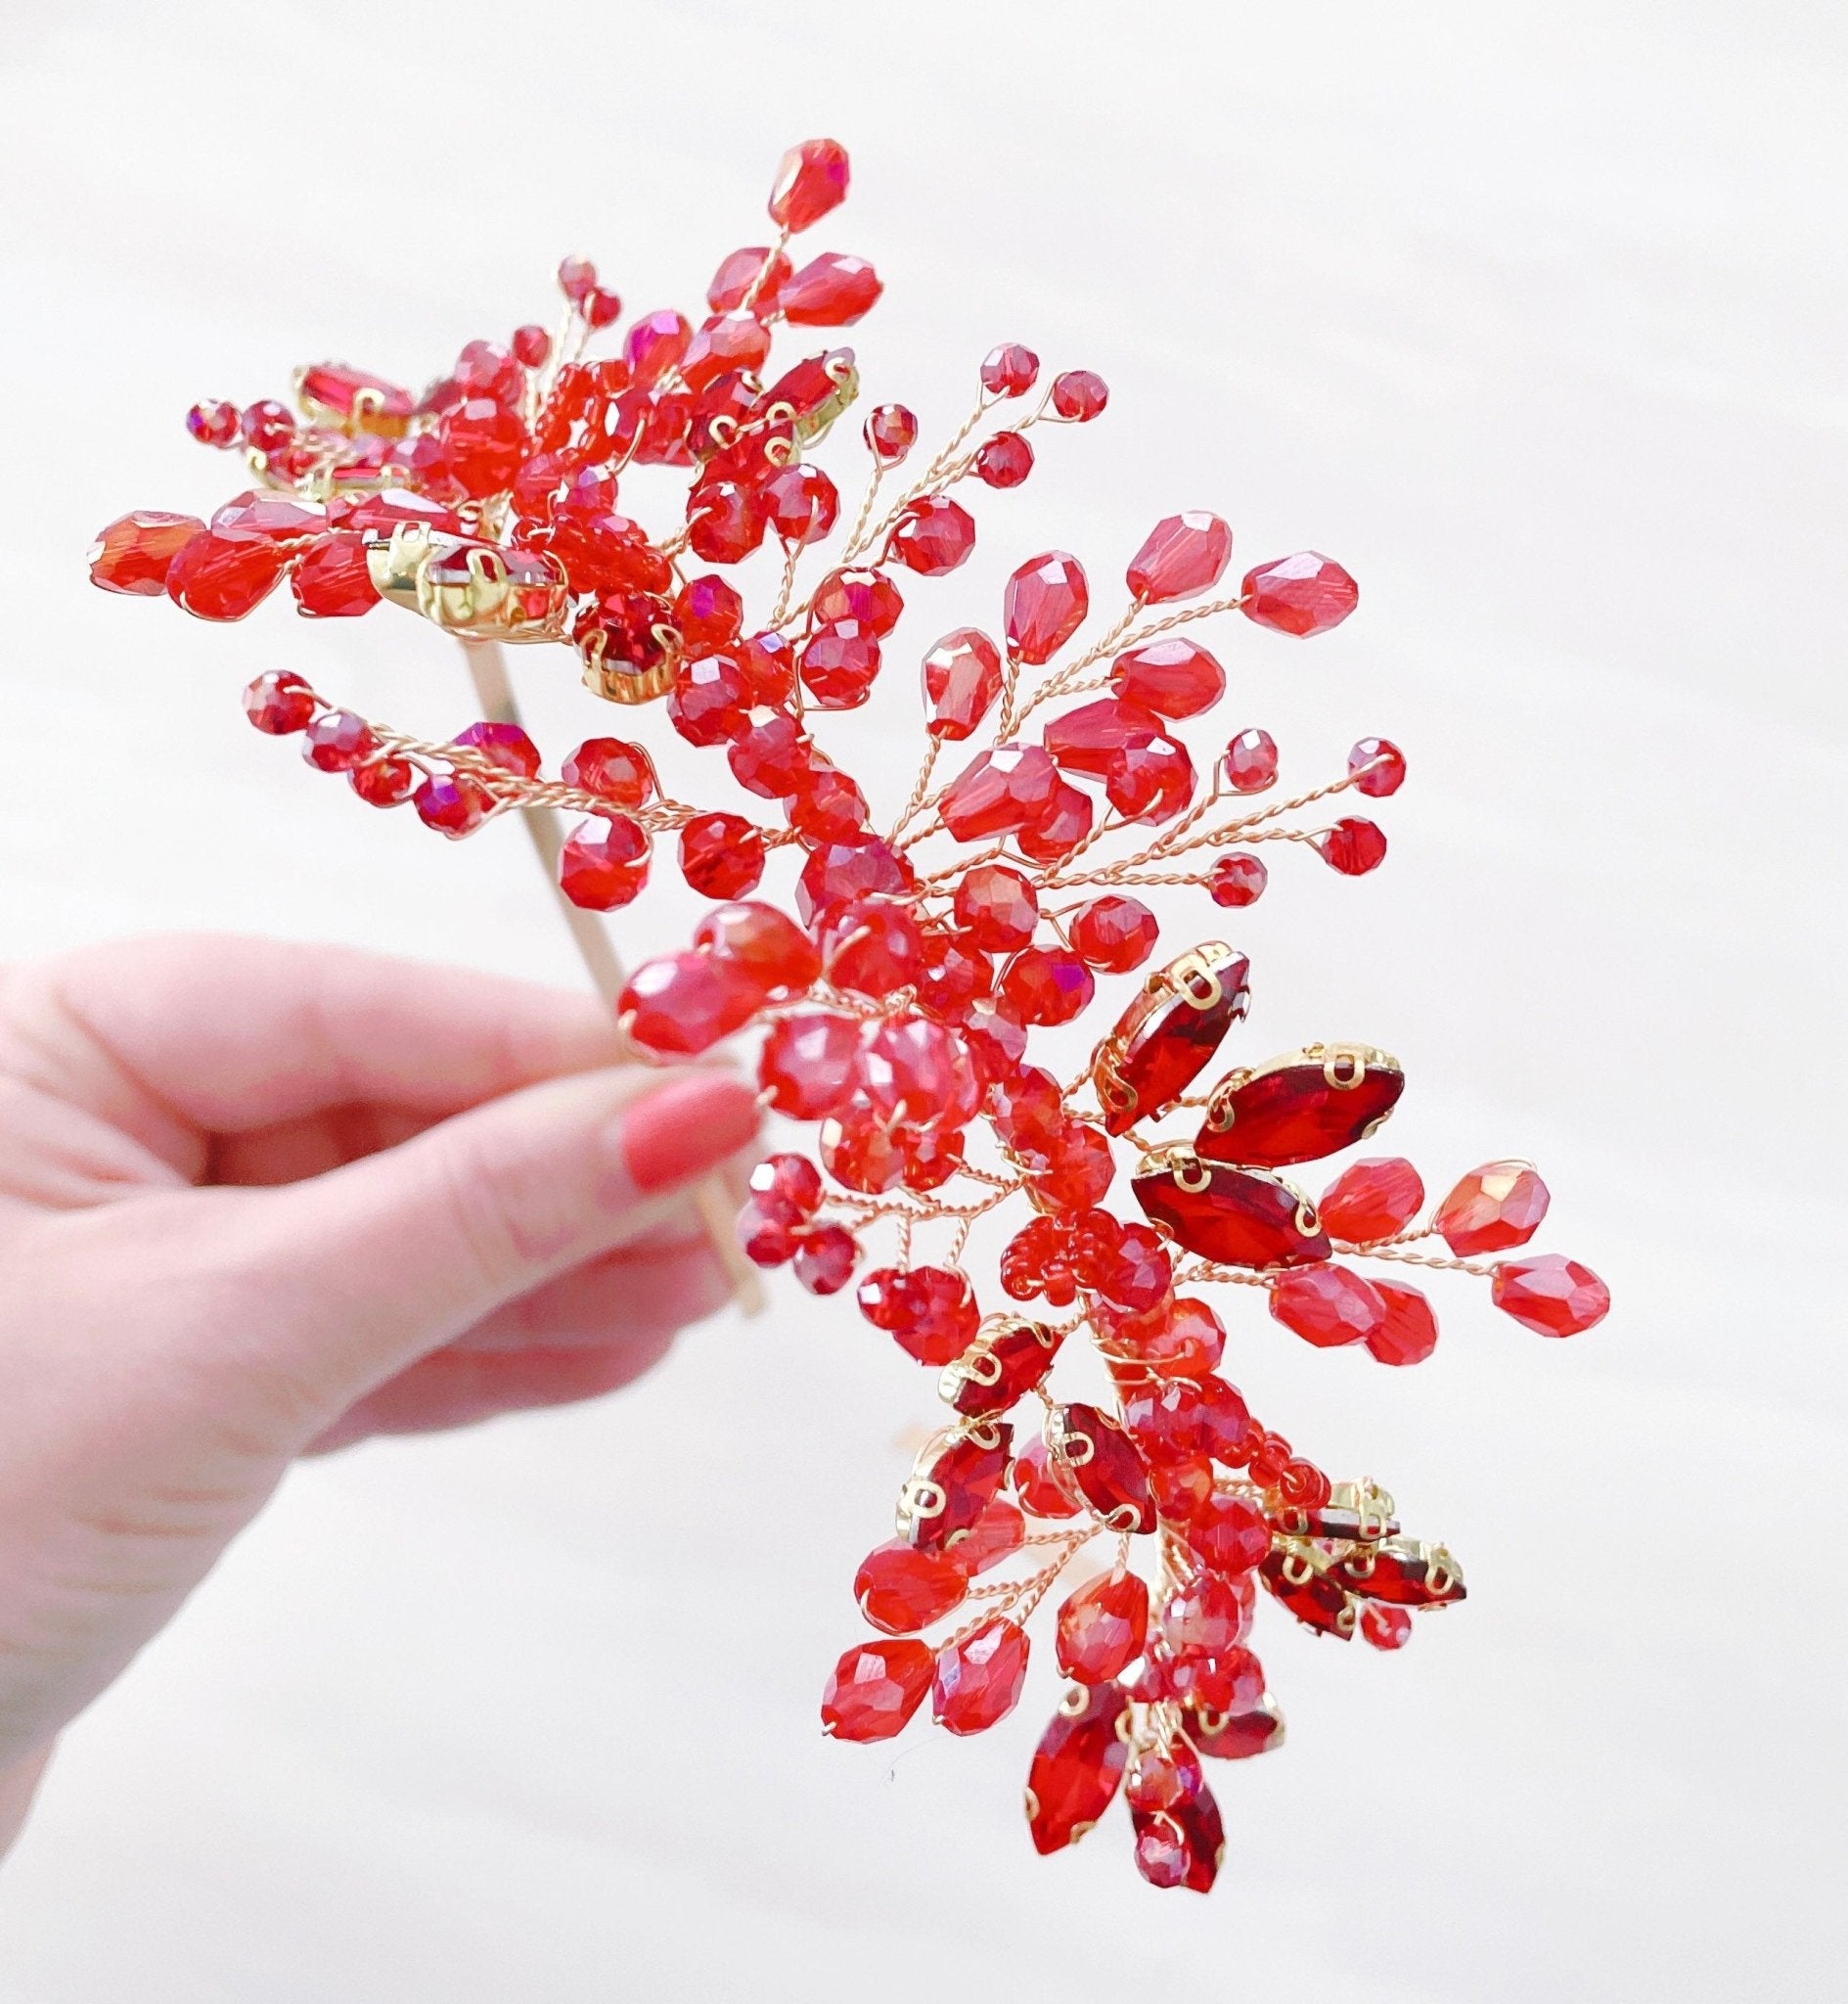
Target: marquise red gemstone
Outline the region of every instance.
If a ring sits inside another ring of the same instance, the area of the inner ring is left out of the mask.
[[[1101,1818],[1119,1789],[1128,1751],[1117,1729],[1128,1700],[1120,1686],[1108,1682],[1069,1694],[1039,1739],[1030,1767],[1026,1795],[1026,1809],[1033,1843],[1040,1855],[1049,1854],[1079,1841]]]
[[[1390,1239],[1404,1230],[1423,1205],[1424,1189],[1416,1166],[1404,1158],[1364,1159],[1349,1165],[1324,1192],[1319,1207],[1325,1228],[1333,1236],[1357,1245]]]
[[[1403,1092],[1404,1076],[1394,1061],[1365,1047],[1337,1045],[1319,1053],[1295,1055],[1261,1066],[1235,1085],[1231,1080],[1214,1093],[1194,1149],[1202,1159],[1257,1167],[1277,1167],[1323,1158],[1369,1136],[1387,1116]]]
[[[1222,942],[1204,942],[1149,979],[1142,993],[1121,1018],[1094,1059],[1094,1072],[1109,1134],[1122,1134],[1140,1120],[1154,1117],[1183,1093],[1210,1060],[1232,1025],[1243,1017],[1249,1001],[1247,959]]]
[[[1284,1719],[1268,1699],[1261,1706],[1247,1712],[1226,1715],[1207,1712],[1190,1725],[1190,1736],[1200,1754],[1209,1757],[1234,1759],[1250,1757],[1283,1745],[1285,1732]]]
[[[1303,1625],[1344,1641],[1352,1639],[1356,1620],[1356,1606],[1338,1580],[1323,1565],[1297,1554],[1273,1549],[1259,1564],[1258,1575],[1265,1588]]]
[[[972,1418],[1005,1414],[1047,1377],[1062,1340],[1062,1333],[1034,1322],[1008,1320],[979,1337],[965,1353],[945,1369],[939,1393],[960,1413]]]
[[[1156,1518],[1146,1468],[1128,1436],[1116,1420],[1094,1405],[1071,1403],[1059,1408],[1055,1420],[1055,1450],[1078,1491],[1111,1529],[1145,1534],[1155,1529]]]
[[[1355,1553],[1333,1567],[1333,1576],[1352,1593],[1406,1608],[1456,1604],[1467,1596],[1460,1570],[1444,1549],[1397,1537],[1368,1551]]]
[[[1433,1223],[1453,1253],[1462,1258],[1512,1249],[1527,1244],[1544,1220],[1550,1205],[1550,1193],[1532,1164],[1511,1159],[1483,1164],[1464,1176],[1436,1208]]]
[[[1132,1810],[1136,1864],[1141,1875],[1151,1885],[1163,1889],[1183,1887],[1203,1893],[1212,1889],[1225,1851],[1223,1820],[1210,1791],[1203,1782],[1164,1810]]]
[[[1562,1255],[1545,1254],[1522,1260],[1498,1262],[1492,1278],[1492,1298],[1496,1306],[1526,1327],[1549,1337],[1565,1337],[1581,1333],[1602,1320],[1610,1305],[1609,1290],[1593,1271]]]
[[[1149,1617],[1149,1592],[1145,1580],[1136,1572],[1104,1572],[1070,1595],[1059,1610],[1056,1632],[1056,1658],[1062,1673],[1085,1685],[1099,1685],[1113,1680],[1144,1652]]]
[[[914,1639],[874,1641],[849,1650],[839,1659],[825,1687],[821,1710],[824,1731],[836,1739],[864,1742],[889,1739],[898,1733],[918,1709],[931,1685],[936,1661],[926,1645]]]
[[[1328,1259],[1331,1249],[1311,1202],[1279,1179],[1263,1173],[1199,1161],[1186,1151],[1163,1151],[1154,1167],[1146,1167],[1132,1179],[1133,1192],[1149,1219],[1167,1229],[1182,1248],[1217,1263],[1255,1268],[1304,1264]]]
[[[1009,1467],[1012,1430],[1006,1422],[984,1421],[956,1435],[922,1461],[901,1497],[897,1531],[918,1549],[933,1552],[954,1551],[967,1537],[997,1494]]]

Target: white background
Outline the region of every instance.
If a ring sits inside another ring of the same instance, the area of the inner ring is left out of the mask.
[[[1309,648],[1239,626],[1224,725],[1267,724],[1305,785],[1375,730],[1409,750],[1385,871],[1351,884],[1292,850],[1234,933],[1257,967],[1248,1056],[1327,1033],[1397,1050],[1413,1079],[1394,1136],[1439,1180],[1491,1154],[1531,1153],[1556,1193],[1546,1241],[1605,1272],[1616,1311],[1575,1344],[1530,1339],[1460,1284],[1435,1359],[1403,1375],[1294,1344],[1241,1298],[1227,1368],[1269,1418],[1335,1470],[1373,1470],[1468,1567],[1472,1600],[1391,1660],[1264,1624],[1258,1638],[1292,1730],[1282,1754],[1217,1772],[1232,1846],[1210,1900],[1145,1889],[1117,1821],[1050,1862],[1031,1854],[1016,1796],[1055,1679],[986,1740],[838,1749],[815,1730],[822,1673],[856,1632],[851,1568],[882,1528],[930,1385],[851,1312],[781,1287],[771,1319],[703,1327],[648,1385],[597,1408],[352,1453],[299,1473],[179,1624],[69,1737],[0,1892],[0,1994],[12,2004],[501,2004],[501,2000],[1285,1997],[1295,2001],[1812,1999],[1841,1993],[1842,1049],[1843,23],[1823,5],[959,5],[91,6],[4,3],[0,23],[5,786],[0,787],[0,945],[20,956],[138,929],[203,925],[356,941],[569,981],[568,952],[511,827],[459,849],[364,808],[244,726],[236,691],[260,666],[293,665],[372,713],[441,736],[470,715],[450,654],[395,614],[311,628],[278,603],[232,629],[89,590],[82,550],[129,505],[210,509],[234,474],[179,429],[194,396],[268,394],[322,352],[420,380],[469,337],[543,312],[558,253],[590,250],[636,307],[694,301],[719,252],[752,240],[782,146],[825,130],[853,150],[854,199],[817,237],[878,262],[888,296],[855,340],[873,396],[904,394],[938,433],[960,418],[990,342],[1015,337],[1114,386],[1105,421],[1050,437],[1027,488],[984,501],[977,562],[915,592],[910,641],[995,612],[1005,569],[1056,542],[1107,580],[1159,512],[1220,508],[1246,561],[1315,545],[1363,580],[1361,615]],[[550,651],[519,667],[554,752],[600,720]],[[903,662],[880,714],[842,740],[894,786],[915,730]],[[677,938],[688,919],[670,891],[625,929],[631,952]]]

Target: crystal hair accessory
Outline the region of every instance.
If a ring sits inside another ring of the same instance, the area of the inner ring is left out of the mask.
[[[865,415],[866,485],[852,511],[812,452],[860,396],[855,353],[837,344],[772,365],[776,338],[857,323],[882,291],[864,258],[789,250],[846,196],[848,157],[825,138],[787,155],[768,205],[776,239],[723,259],[698,323],[670,308],[631,318],[586,258],[561,264],[563,324],[472,342],[422,394],[343,364],[300,370],[294,403],[198,404],[194,436],[242,458],[248,481],[209,519],[137,511],[108,525],[90,556],[97,585],[240,620],[284,586],[305,617],[353,618],[387,601],[460,639],[486,715],[448,739],[414,736],[333,704],[289,669],[266,669],[245,691],[248,718],[377,808],[401,805],[451,840],[521,813],[547,863],[589,967],[639,1055],[669,1063],[756,1025],[763,1101],[818,1137],[762,1162],[729,1247],[825,1296],[855,1286],[861,1316],[931,1375],[944,1408],[853,1588],[869,1628],[828,1676],[821,1719],[837,1740],[885,1741],[924,1707],[952,1734],[983,1732],[1014,1709],[1029,1668],[1029,1617],[1059,1587],[1048,1645],[1067,1685],[1030,1759],[1025,1809],[1039,1851],[1075,1843],[1123,1796],[1139,1871],[1157,1887],[1209,1888],[1225,1846],[1208,1768],[1279,1746],[1284,1727],[1250,1640],[1264,1600],[1320,1635],[1400,1650],[1418,1614],[1465,1597],[1457,1560],[1403,1530],[1394,1499],[1370,1479],[1336,1480],[1262,1420],[1221,1370],[1230,1335],[1212,1290],[1270,1312],[1235,1321],[1241,1381],[1263,1374],[1267,1340],[1361,1349],[1396,1369],[1431,1355],[1438,1322],[1410,1271],[1477,1276],[1505,1316],[1550,1338],[1585,1331],[1607,1312],[1605,1287],[1575,1260],[1526,1251],[1550,1201],[1531,1164],[1501,1159],[1467,1170],[1433,1207],[1410,1160],[1363,1154],[1406,1085],[1390,1054],[1327,1036],[1217,1072],[1253,994],[1246,955],[1215,939],[1161,958],[1151,886],[1235,913],[1264,894],[1279,843],[1359,878],[1382,863],[1387,839],[1355,805],[1394,795],[1407,765],[1391,742],[1363,737],[1332,778],[1278,800],[1279,748],[1262,728],[1213,729],[1228,678],[1195,631],[1217,618],[1302,640],[1343,622],[1359,596],[1343,567],[1311,551],[1254,564],[1230,588],[1231,527],[1197,509],[1159,521],[1128,561],[1120,611],[1093,621],[1088,567],[1059,549],[1029,556],[1009,576],[997,625],[953,625],[923,646],[916,783],[882,812],[820,741],[828,717],[872,700],[913,591],[929,604],[975,544],[971,495],[1018,487],[1050,442],[1105,410],[1105,384],[1006,342],[986,356],[970,416],[925,460],[912,411],[885,401]],[[549,775],[516,709],[502,646],[567,645],[587,690],[725,764],[707,806],[670,793],[648,743],[591,734]],[[686,947],[623,975],[594,915],[632,903],[664,848],[709,908]],[[1100,1010],[1105,1028],[1068,1078],[1039,1062],[1058,1032]],[[749,618],[732,569],[764,549],[771,604]],[[673,517],[642,522],[654,467],[685,476]],[[1315,1197],[1295,1179],[1336,1155],[1348,1158]]]

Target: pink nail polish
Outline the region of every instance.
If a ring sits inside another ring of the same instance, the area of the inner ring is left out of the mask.
[[[647,1194],[693,1179],[722,1163],[749,1141],[761,1122],[755,1096],[744,1080],[729,1073],[702,1071],[672,1078],[627,1109],[620,1118],[619,1149],[634,1186]]]

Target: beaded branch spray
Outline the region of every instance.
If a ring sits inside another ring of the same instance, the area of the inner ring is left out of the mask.
[[[983,361],[975,412],[914,478],[916,418],[888,402],[864,421],[871,478],[825,576],[799,591],[804,556],[836,530],[835,481],[804,456],[858,395],[853,351],[839,345],[768,370],[774,334],[857,322],[882,290],[868,262],[829,251],[794,267],[787,246],[845,197],[846,154],[821,139],[786,156],[769,204],[777,241],[725,258],[699,325],[668,309],[630,322],[616,353],[588,358],[622,307],[584,258],[561,266],[564,326],[473,342],[423,395],[339,364],[301,370],[296,402],[196,406],[194,435],[246,456],[258,483],[204,521],[141,511],[109,525],[91,556],[97,584],[238,620],[287,581],[301,615],[345,618],[389,600],[462,639],[488,716],[444,742],[419,739],[333,706],[290,671],[262,673],[245,695],[258,730],[303,737],[307,762],[453,839],[523,812],[630,1044],[657,1060],[700,1053],[755,1022],[764,1103],[819,1129],[818,1158],[782,1152],[759,1165],[735,1240],[757,1267],[789,1263],[814,1295],[857,1283],[862,1315],[933,1372],[948,1412],[899,1494],[895,1536],[865,1557],[854,1593],[876,1637],[846,1651],[827,1682],[821,1717],[836,1739],[887,1740],[924,1705],[954,1734],[993,1727],[1020,1699],[1034,1609],[1061,1584],[1051,1646],[1069,1687],[1032,1755],[1025,1805],[1041,1852],[1074,1843],[1124,1794],[1141,1874],[1156,1886],[1210,1887],[1224,1837],[1203,1763],[1273,1749],[1284,1731],[1248,1639],[1260,1591],[1316,1633],[1398,1650],[1417,1612],[1465,1597],[1449,1552],[1402,1534],[1392,1498],[1371,1480],[1330,1481],[1218,1374],[1227,1332],[1202,1288],[1240,1283],[1296,1338],[1408,1367],[1432,1353],[1438,1326],[1422,1292],[1372,1270],[1444,1269],[1487,1278],[1494,1305],[1543,1336],[1574,1335],[1607,1312],[1603,1284],[1559,1254],[1517,1257],[1549,1207],[1539,1174],[1516,1160],[1472,1168],[1427,1215],[1420,1172],[1399,1157],[1352,1160],[1314,1200],[1285,1175],[1371,1138],[1402,1094],[1396,1061],[1365,1043],[1315,1041],[1197,1086],[1248,1004],[1247,960],[1223,942],[1195,943],[1146,977],[1069,1083],[1032,1061],[1035,1033],[1081,1018],[1105,979],[1150,964],[1160,930],[1138,888],[1190,886],[1236,910],[1266,889],[1265,843],[1299,843],[1349,877],[1375,869],[1387,844],[1374,821],[1322,803],[1395,793],[1406,765],[1394,745],[1364,738],[1337,779],[1272,805],[1278,749],[1256,728],[1197,749],[1227,677],[1187,627],[1233,612],[1277,634],[1316,635],[1355,610],[1354,580],[1313,552],[1259,565],[1219,596],[1233,535],[1214,514],[1160,521],[1127,566],[1127,606],[1086,644],[1087,569],[1059,550],[1024,561],[1007,582],[1000,635],[961,625],[923,652],[923,764],[898,818],[879,833],[865,793],[817,742],[820,721],[870,700],[914,579],[953,572],[973,548],[972,489],[1019,485],[1048,431],[1098,417],[1106,386],[1083,369],[1041,383],[1035,355],[1006,343]],[[642,744],[592,736],[548,778],[516,711],[498,642],[565,641],[595,696],[661,706],[680,739],[722,752],[753,814],[671,798]],[[595,919],[639,895],[663,842],[692,888],[715,901],[687,947],[622,977]],[[644,464],[688,471],[684,515],[655,531],[621,512],[618,481]],[[752,620],[725,571],[767,543],[782,553],[774,606]],[[1008,1205],[1028,1212],[982,1282],[962,1265],[975,1228]],[[1054,1391],[1055,1366],[1088,1351],[1103,1393]],[[768,869],[788,870],[795,915],[753,896]]]

